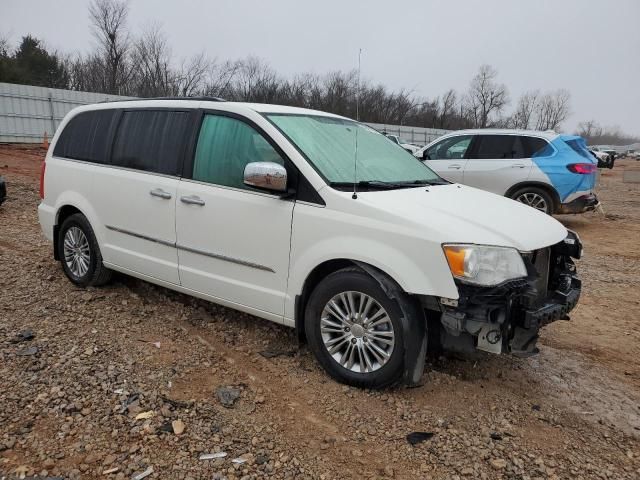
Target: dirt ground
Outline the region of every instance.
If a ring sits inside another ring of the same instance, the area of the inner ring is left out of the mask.
[[[290,329],[122,276],[104,288],[80,290],[67,281],[40,231],[37,216],[39,170],[44,151],[38,148],[0,146],[0,173],[8,182],[8,201],[0,207],[0,478],[40,477],[126,479],[153,468],[150,478],[176,479],[247,478],[286,478],[517,479],[560,478],[639,479],[640,471],[640,184],[622,183],[624,169],[640,169],[640,162],[623,160],[601,174],[599,193],[605,211],[557,218],[579,233],[585,245],[585,256],[579,263],[584,295],[569,322],[557,322],[543,330],[540,355],[527,359],[482,355],[477,358],[442,357],[428,363],[423,386],[372,392],[341,386],[325,375],[306,347],[299,348],[294,333]],[[240,396],[230,407],[224,407],[216,392],[221,386]],[[420,444],[410,445],[405,436],[414,431],[434,434]],[[201,453],[226,452],[225,458],[200,460]],[[34,333],[31,340],[15,337],[29,328]]]

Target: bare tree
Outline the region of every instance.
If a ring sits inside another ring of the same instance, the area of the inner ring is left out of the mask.
[[[230,99],[231,86],[239,67],[237,63],[238,62],[226,61],[218,65],[216,62],[211,62],[203,92],[206,95],[222,97],[226,99]]]
[[[176,87],[177,83],[175,73],[171,66],[171,53],[165,36],[159,26],[155,25],[145,31],[139,39],[134,43],[132,55],[132,63],[135,67],[133,79],[134,87],[137,95],[143,97],[154,97],[172,95],[177,95]]]
[[[93,27],[93,32],[98,42],[98,56],[102,61],[103,89],[104,93],[119,94],[129,79],[130,68],[127,64],[127,57],[130,46],[130,40],[126,28],[128,9],[127,3],[119,0],[94,0],[89,9],[89,14]]]
[[[488,65],[482,65],[477,73],[472,80],[466,100],[466,111],[476,128],[485,128],[490,125],[493,115],[500,113],[509,102],[508,92],[506,86],[496,82],[497,72],[494,68]]]
[[[590,120],[578,123],[578,129],[577,134],[583,137],[588,140],[595,137],[600,137],[602,134],[602,127],[594,120]]]
[[[441,105],[439,110],[438,119],[438,127],[444,129],[450,128],[452,120],[455,116],[457,111],[456,103],[457,105],[457,95],[454,89],[450,89],[442,96]]]
[[[561,89],[554,92],[547,93],[542,96],[539,101],[536,110],[537,115],[536,126],[536,130],[556,130],[560,128],[562,122],[566,120],[570,113],[570,94],[567,90]]]
[[[511,128],[522,129],[528,129],[532,127],[534,120],[534,113],[538,104],[538,100],[540,95],[539,91],[526,92],[519,98],[516,110],[512,116],[509,123]]]
[[[208,74],[211,72],[212,64],[203,52],[191,58],[189,61],[183,61],[180,68],[175,75],[175,83],[174,88],[178,96],[193,96],[203,91]]]

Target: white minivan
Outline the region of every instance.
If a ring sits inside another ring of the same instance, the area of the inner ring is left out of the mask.
[[[115,271],[296,328],[327,372],[339,381],[361,387],[381,387],[397,381],[416,383],[422,375],[427,347],[524,355],[535,353],[538,330],[547,323],[565,317],[578,301],[581,287],[572,258],[580,258],[581,241],[553,218],[506,198],[443,180],[425,165],[374,130],[353,120],[319,111],[273,105],[237,103],[202,98],[138,100],[77,107],[65,117],[51,143],[42,171],[39,217],[44,234],[53,242],[53,251],[69,280],[80,287],[104,285]]]

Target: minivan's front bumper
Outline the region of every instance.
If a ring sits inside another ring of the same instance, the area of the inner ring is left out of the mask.
[[[581,258],[582,246],[576,233],[570,232],[566,239],[558,244],[523,255],[529,274],[527,278],[509,281],[495,287],[479,287],[458,283],[460,296],[457,301],[441,300],[440,333],[440,344],[445,350],[464,351],[482,350],[494,353],[509,353],[521,356],[527,356],[537,353],[536,343],[540,328],[556,320],[569,319],[568,314],[577,304],[581,293],[581,283],[577,276],[573,258]]]

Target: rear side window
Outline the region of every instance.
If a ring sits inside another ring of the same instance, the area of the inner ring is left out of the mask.
[[[572,149],[581,156],[590,160],[594,159],[586,147],[583,140],[579,139],[573,139],[571,140],[565,140],[565,143],[569,145]]]
[[[245,122],[229,117],[213,115],[205,115],[200,132],[196,151],[192,179],[214,184],[238,188],[247,189],[243,181],[245,166],[251,162],[274,162],[284,166],[284,159],[259,132]]]
[[[169,175],[179,175],[187,132],[189,124],[189,112],[158,110],[123,111],[114,144],[111,163],[116,166]]]
[[[111,130],[116,114],[116,110],[97,110],[78,114],[69,121],[62,132],[55,146],[53,154],[54,156],[103,164],[108,162],[108,146]]]
[[[531,137],[523,137],[525,142],[525,146],[527,158],[544,157],[551,156],[554,152],[553,147],[545,140],[541,138]]]
[[[470,158],[477,159],[516,159],[528,157],[526,152],[522,137],[515,135],[479,135],[475,151]]]

